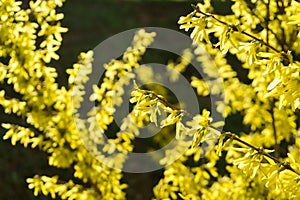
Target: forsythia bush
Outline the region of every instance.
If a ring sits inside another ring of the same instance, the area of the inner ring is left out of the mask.
[[[300,88],[300,3],[294,0],[234,0],[231,8],[232,14],[226,16],[217,14],[208,0],[193,6],[193,12],[179,18],[180,29],[192,30],[191,37],[196,47],[195,52],[198,62],[203,63],[205,75],[213,77],[215,82],[205,81],[199,77],[191,77],[191,86],[195,88],[199,96],[221,95],[225,100],[218,102],[217,109],[225,118],[237,113],[242,116],[244,125],[249,126],[249,133],[235,133],[219,130],[220,123],[214,123],[209,111],[204,109],[198,114],[193,116],[169,102],[167,97],[150,90],[140,88],[136,85],[131,94],[130,102],[134,105],[132,110],[124,120],[115,138],[104,140],[103,136],[114,119],[113,115],[118,105],[122,104],[123,87],[135,79],[133,69],[141,67],[140,61],[147,48],[155,38],[155,33],[148,33],[143,30],[137,32],[133,39],[133,43],[120,59],[112,61],[104,66],[106,71],[101,84],[93,87],[94,93],[89,99],[98,103],[90,110],[88,119],[81,119],[78,113],[84,92],[84,85],[92,69],[93,52],[81,53],[78,62],[69,70],[69,88],[59,87],[56,82],[57,72],[50,65],[51,59],[59,59],[57,53],[62,41],[61,34],[67,31],[59,22],[63,17],[63,13],[57,13],[55,9],[63,5],[63,0],[44,0],[30,1],[28,8],[21,7],[22,2],[11,0],[2,0],[0,4],[1,21],[0,26],[0,81],[13,86],[18,97],[9,97],[4,90],[0,91],[0,103],[7,114],[14,114],[26,120],[27,126],[6,123],[2,125],[7,131],[3,138],[10,139],[13,145],[19,142],[26,147],[37,148],[49,154],[49,165],[59,168],[74,168],[74,180],[63,180],[56,176],[37,175],[26,180],[36,196],[40,193],[64,199],[126,199],[125,190],[127,186],[122,180],[122,165],[134,147],[133,143],[135,136],[139,134],[139,127],[145,122],[151,122],[161,127],[175,126],[177,140],[183,143],[188,136],[194,138],[191,147],[178,159],[174,159],[172,152],[162,159],[161,164],[174,161],[165,168],[163,176],[153,189],[154,199],[300,199],[300,133],[299,126]],[[249,85],[242,82],[227,60],[229,54],[233,55],[248,72]],[[168,67],[184,73],[192,56],[190,50],[185,50],[179,63],[169,62]],[[204,151],[202,142],[207,142],[212,148],[204,157],[200,156]],[[167,117],[159,121],[157,116],[163,111]],[[89,152],[83,144],[82,140],[90,144]],[[209,53],[211,61],[203,54],[204,50]],[[218,72],[212,71],[211,63],[217,67]],[[210,142],[210,138],[218,138],[218,143]],[[218,168],[222,162],[227,168],[222,169]],[[103,160],[111,166],[104,164],[98,160]],[[176,82],[176,75],[171,79]],[[100,145],[102,153],[97,150]],[[104,154],[112,155],[106,158]]]

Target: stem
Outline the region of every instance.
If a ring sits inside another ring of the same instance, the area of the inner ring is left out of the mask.
[[[293,169],[290,165],[291,164],[287,163],[281,161],[277,158],[269,154],[262,149],[264,148],[259,148],[254,146],[247,142],[239,138],[236,134],[229,132],[223,132],[222,130],[222,133],[231,138],[253,149],[258,152],[258,153],[267,157],[271,159],[275,162],[281,165],[285,169],[289,170],[297,174],[298,175],[300,175],[300,174]]]
[[[235,134],[230,132],[226,132],[210,125],[210,128],[220,132],[221,134],[225,134],[225,135],[242,144],[256,151],[260,154],[265,156],[271,159],[276,163],[277,163],[284,167],[283,168],[291,171],[297,174],[298,175],[300,175],[300,173],[295,171],[290,165],[289,163],[284,162],[280,161],[277,157],[275,157],[264,151],[265,150],[261,147],[256,147],[249,143],[241,139]],[[164,98],[158,95],[154,92],[152,91],[148,91],[148,93],[152,95],[155,99],[156,98],[164,105],[171,108],[171,109],[180,111],[181,112],[185,115],[190,118],[193,118],[193,115],[184,110],[181,109],[170,103]]]
[[[274,112],[275,106],[274,100],[271,104],[270,115],[271,113],[272,121],[272,126],[273,132],[275,143],[274,147],[275,149],[275,156],[278,157],[279,157],[280,150],[279,147],[277,134],[275,120],[275,116]]]
[[[268,20],[261,24],[263,28],[265,28],[267,31],[267,35],[266,42],[269,43],[269,37],[270,33],[274,36],[276,40],[280,45],[282,48],[284,45],[284,41],[271,29],[270,29],[268,25],[270,20],[270,0],[268,0],[267,7],[267,18]],[[264,21],[264,18],[262,18],[254,12],[255,6],[257,5],[253,4],[250,0],[245,0],[246,4],[247,3],[249,10],[250,8],[251,15],[255,16],[255,17],[261,21]],[[290,44],[293,44],[295,39],[294,40],[290,40]],[[276,1],[277,3],[278,5],[278,1]],[[287,45],[290,46],[292,45]]]
[[[272,126],[274,138],[275,143],[274,147],[275,153],[275,157],[279,157],[279,147],[278,143],[276,127],[275,122],[275,114],[274,116],[275,103],[273,99],[271,103],[271,109],[269,111],[271,115],[272,119]],[[267,1],[266,5],[267,9],[266,24],[266,41],[268,44],[269,40],[269,27],[270,11],[270,0],[267,0]]]
[[[270,0],[267,0],[267,5],[266,3],[267,9],[267,14],[266,18],[267,18],[265,22],[266,22],[266,42],[269,43],[269,26],[270,12]]]
[[[217,129],[213,127],[209,127],[218,131],[222,134],[226,134],[225,135],[242,144],[243,144],[248,147],[255,150],[256,151],[260,154],[265,156],[271,159],[276,163],[281,165],[282,167],[283,165],[283,169],[286,169],[291,171],[298,175],[300,175],[300,173],[295,171],[290,165],[289,163],[284,162],[280,161],[277,157],[275,157],[264,151],[265,150],[261,147],[256,147],[249,143],[241,139],[235,134],[230,132],[226,132],[222,130]]]
[[[263,148],[256,147],[245,141],[239,138],[236,134],[229,132],[224,132],[226,133],[222,133],[229,137],[245,145],[246,146],[247,146],[255,150],[261,154],[270,158],[276,162],[277,163],[281,163],[281,161],[275,157],[269,154],[263,150]]]
[[[186,111],[174,105],[169,102],[164,98],[158,95],[154,92],[153,91],[149,91],[150,94],[153,95],[154,98],[156,98],[164,105],[171,108],[171,109],[180,111],[181,112],[186,116],[187,116],[187,117],[192,119],[193,117],[193,115]]]
[[[283,15],[285,13],[285,9],[284,2],[281,0],[277,0],[276,3],[278,11],[279,16],[280,15]],[[287,43],[286,38],[285,31],[282,27],[281,29],[281,37],[282,43],[280,43],[283,51],[285,51],[287,47],[286,44]],[[277,18],[279,22],[279,26],[281,26],[282,20],[276,16],[276,18]]]
[[[243,34],[257,41],[258,41],[265,46],[269,48],[278,53],[282,53],[282,52],[271,45],[267,42],[262,39],[255,36],[245,31],[239,31],[237,27],[238,26],[228,24],[225,22],[215,17],[215,15],[206,13],[201,11],[198,6],[196,9],[197,12],[202,14],[207,17],[210,17],[223,25],[224,25],[231,28],[233,31],[242,33]],[[288,59],[288,57],[286,53],[283,53],[284,57]]]

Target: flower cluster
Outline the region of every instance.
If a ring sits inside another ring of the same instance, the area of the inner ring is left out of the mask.
[[[18,120],[13,124],[7,123],[1,124],[7,131],[3,138],[10,139],[13,146],[18,142],[22,143],[25,147],[38,148],[48,154],[49,165],[59,168],[73,168],[74,172],[73,176],[80,181],[64,180],[57,176],[51,177],[44,175],[28,178],[29,188],[34,190],[35,195],[41,194],[50,195],[53,199],[57,195],[64,199],[124,199],[126,184],[121,182],[122,175],[120,170],[109,168],[110,164],[101,162],[91,153],[82,142],[86,141],[90,142],[90,146],[94,147],[96,139],[99,144],[104,144],[102,135],[111,122],[115,107],[120,104],[123,91],[122,86],[135,76],[130,72],[133,67],[139,67],[139,61],[147,46],[153,41],[154,33],[147,33],[143,30],[137,32],[134,38],[133,45],[125,52],[122,60],[114,60],[105,66],[106,70],[104,81],[100,87],[94,85],[94,93],[90,99],[98,102],[98,106],[91,111],[89,121],[90,126],[86,127],[87,121],[79,118],[77,113],[84,94],[84,84],[92,70],[93,52],[81,53],[76,64],[66,71],[69,75],[69,88],[59,87],[56,82],[57,74],[55,68],[50,66],[51,59],[59,59],[57,52],[62,41],[61,34],[68,30],[60,26],[60,21],[63,17],[63,13],[57,13],[55,9],[62,6],[63,1],[57,0],[50,0],[30,1],[27,6],[13,0],[7,0],[0,3],[1,22],[0,27],[1,34],[0,39],[1,44],[0,51],[1,58],[0,82],[12,85],[17,95],[10,96],[5,90],[0,90],[0,103],[6,114],[16,114],[25,124],[18,124]],[[117,134],[117,138],[109,140],[103,148],[104,152],[114,153],[116,151],[122,152],[109,160],[112,166],[121,165],[126,156],[126,152],[132,151],[131,141],[134,137],[135,124],[125,120],[122,126],[122,131]],[[98,136],[91,140],[86,136]]]
[[[180,28],[187,30],[192,29],[191,36],[196,47],[194,51],[197,60],[203,67],[203,73],[208,77],[191,77],[191,86],[195,88],[199,96],[220,95],[224,101],[217,101],[217,109],[225,118],[239,113],[244,125],[248,127],[248,133],[234,133],[220,129],[224,124],[213,119],[209,110],[205,109],[193,116],[182,108],[169,102],[165,91],[157,87],[159,91],[139,88],[136,83],[130,99],[133,109],[123,120],[119,130],[113,133],[114,137],[107,139],[106,134],[113,122],[117,107],[123,103],[124,86],[135,78],[145,83],[155,75],[150,67],[140,65],[140,61],[148,46],[153,42],[155,33],[147,33],[144,29],[137,32],[130,47],[129,46],[120,59],[114,59],[104,66],[105,73],[100,84],[93,86],[93,93],[90,98],[96,105],[88,112],[88,119],[81,119],[78,113],[84,94],[84,86],[92,70],[93,52],[81,53],[77,63],[67,70],[69,77],[69,88],[56,84],[56,69],[50,66],[51,60],[60,58],[57,53],[62,41],[61,34],[68,31],[59,24],[64,14],[56,12],[56,8],[62,6],[63,0],[44,0],[30,1],[27,6],[13,0],[0,1],[0,57],[0,82],[11,85],[16,95],[11,96],[4,90],[0,90],[0,103],[6,114],[15,114],[26,124],[8,123],[1,124],[7,131],[3,138],[10,139],[14,146],[18,141],[26,147],[38,148],[48,154],[49,165],[59,168],[72,168],[74,180],[64,180],[57,176],[37,175],[26,180],[35,195],[41,194],[64,199],[126,199],[124,190],[127,186],[122,180],[122,166],[134,148],[133,141],[140,133],[140,127],[150,122],[170,133],[174,130],[179,147],[166,151],[159,164],[166,165],[162,177],[153,189],[154,199],[300,199],[300,136],[299,119],[300,97],[300,48],[299,19],[300,3],[294,0],[285,1],[267,0],[235,0],[231,6],[232,13],[228,15],[217,15],[209,0],[197,4],[191,13],[179,19]],[[184,73],[193,57],[192,50],[185,50],[178,62],[169,61],[168,68],[170,81],[177,81],[180,73]],[[149,71],[149,76],[135,77],[134,68],[139,75]],[[247,77],[239,77],[240,68],[247,73]],[[159,137],[159,144],[165,144],[163,137]],[[236,59],[233,64],[228,60],[228,56]]]
[[[217,181],[207,177],[212,182],[195,190],[191,187],[186,188],[182,185],[176,184],[180,175],[170,176],[168,172],[172,170],[173,174],[181,173],[177,166],[170,166],[165,172],[163,180],[157,185],[154,191],[157,199],[165,198],[202,199],[289,199],[298,199],[300,187],[299,182],[300,173],[299,168],[299,122],[299,91],[299,41],[299,3],[295,1],[255,1],[235,0],[231,7],[232,15],[219,15],[215,13],[209,0],[205,0],[204,3],[198,3],[190,14],[179,18],[180,28],[187,30],[192,29],[191,38],[198,47],[195,51],[198,61],[202,64],[204,73],[209,77],[204,79],[193,77],[191,85],[197,89],[198,94],[203,96],[212,95],[222,95],[224,101],[219,101],[217,110],[227,117],[237,113],[243,117],[243,123],[249,127],[249,133],[239,133],[240,137],[229,132],[220,131],[219,143],[215,146],[216,154],[224,155],[225,159],[221,161],[226,163],[226,173],[218,168]],[[250,84],[245,84],[237,72],[239,66],[248,72],[247,82]],[[235,63],[234,69],[227,63],[228,53],[235,56],[240,63]],[[180,180],[187,185],[195,185],[194,179],[182,176]],[[215,166],[215,162],[205,160],[205,163]],[[198,133],[199,140],[203,134]],[[289,146],[284,148],[283,144]],[[206,56],[206,51],[210,56]]]

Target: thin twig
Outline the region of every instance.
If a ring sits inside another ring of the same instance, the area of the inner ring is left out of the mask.
[[[275,142],[274,146],[275,152],[275,156],[278,157],[279,155],[279,149],[280,151],[279,147],[277,134],[275,120],[276,122],[275,117],[275,112],[274,114],[275,104],[273,100],[271,103],[271,108],[269,112],[270,112],[272,120],[272,128]]]
[[[236,134],[228,132],[225,132],[224,134],[229,137],[249,147],[255,150],[256,151],[260,154],[265,156],[271,159],[275,162],[283,166],[285,170],[286,169],[289,170],[299,175],[300,175],[300,174],[293,169],[290,165],[291,164],[287,163],[281,161],[277,158],[269,154],[262,149],[264,148],[259,148],[252,145],[248,143],[243,140],[240,139]]]
[[[267,0],[267,5],[266,3],[267,10],[266,22],[265,20],[266,23],[266,42],[269,43],[269,27],[270,13],[270,0]]]
[[[271,159],[276,163],[277,163],[284,167],[283,168],[291,171],[299,175],[300,175],[300,173],[296,172],[290,165],[289,163],[283,162],[278,159],[278,158],[271,155],[265,151],[264,150],[263,148],[256,147],[249,143],[241,139],[235,134],[230,132],[226,132],[215,127],[211,126],[210,127],[210,128],[215,130],[221,133],[221,134],[225,134],[225,135],[242,144],[243,144],[248,147],[255,150],[256,151],[260,154],[265,156]],[[153,96],[153,98],[156,98],[164,105],[171,108],[171,109],[180,111],[181,112],[185,115],[190,118],[193,118],[193,115],[182,109],[181,109],[167,101],[166,99],[158,95],[154,92],[153,91],[149,91],[147,92]]]
[[[258,41],[265,46],[266,46],[274,51],[278,53],[282,53],[281,51],[277,49],[267,42],[262,39],[255,36],[247,32],[242,30],[243,31],[238,30],[237,26],[228,24],[225,22],[215,17],[215,15],[206,13],[200,10],[198,6],[197,8],[197,12],[202,14],[207,17],[211,17],[213,19],[226,26],[231,28],[233,31],[242,33],[243,34],[257,41]],[[288,58],[287,54],[285,53],[282,55],[287,58]]]
[[[283,15],[285,13],[285,9],[284,2],[282,0],[278,0],[277,2],[276,0],[277,7],[279,14],[279,15]],[[286,38],[285,31],[282,27],[280,30],[281,30],[281,39],[282,41],[281,46],[283,51],[287,50],[286,49],[286,44],[285,46]],[[282,22],[280,18],[276,16],[276,18],[277,18],[279,22],[279,26],[280,26]]]
[[[187,116],[187,117],[192,119],[193,117],[193,115],[186,111],[174,105],[169,102],[164,98],[158,95],[154,92],[153,91],[149,91],[152,96],[153,94],[153,97],[157,98],[161,103],[168,107],[169,107],[174,110],[177,110],[181,112],[186,116]]]

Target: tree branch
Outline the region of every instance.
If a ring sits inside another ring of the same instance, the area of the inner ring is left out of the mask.
[[[199,7],[196,7],[196,12],[197,12],[207,17],[210,17],[223,25],[224,25],[231,28],[233,31],[242,33],[243,34],[259,42],[263,45],[269,48],[278,53],[282,54],[283,56],[288,59],[288,56],[286,52],[282,53],[282,51],[281,51],[262,39],[255,36],[247,32],[242,30],[243,31],[238,30],[237,26],[236,25],[232,25],[228,24],[225,22],[217,18],[216,17],[215,15],[201,11]]]
[[[291,171],[297,174],[298,175],[300,175],[300,173],[295,171],[291,166],[289,163],[283,162],[278,159],[278,158],[271,155],[265,151],[264,150],[262,147],[256,147],[249,143],[239,138],[235,133],[227,132],[224,131],[210,125],[210,129],[211,128],[221,133],[221,134],[225,134],[226,136],[231,138],[236,141],[254,150],[258,153],[267,157],[271,159],[276,163],[277,163],[284,167],[283,168]],[[154,92],[153,91],[145,90],[149,93],[147,94],[151,94],[153,98],[156,98],[164,105],[171,108],[171,109],[180,111],[182,113],[186,116],[190,118],[193,118],[193,115],[186,111],[177,107],[169,102],[164,98],[158,95]]]
[[[267,157],[271,159],[276,163],[277,163],[284,167],[283,168],[291,171],[297,174],[298,175],[300,175],[300,174],[293,169],[289,163],[283,162],[281,161],[277,158],[271,155],[264,151],[264,150],[261,146],[260,148],[256,147],[245,141],[239,138],[236,134],[229,132],[223,132],[222,130],[223,134],[224,134],[229,137],[251,148],[258,152],[258,153]]]
[[[272,119],[272,127],[275,143],[274,147],[275,149],[275,156],[278,157],[280,152],[278,141],[277,133],[276,129],[275,118],[274,112],[275,106],[275,104],[273,100],[271,103],[271,109],[269,111],[271,115]]]
[[[266,42],[269,43],[269,26],[270,12],[270,0],[267,0],[267,5],[266,3],[267,10],[267,14],[265,22],[266,24]]]

